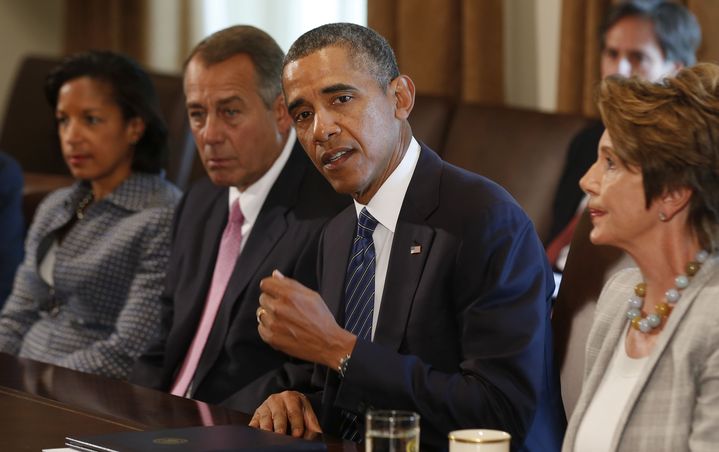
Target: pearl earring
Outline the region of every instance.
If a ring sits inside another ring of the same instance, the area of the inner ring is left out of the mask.
[[[663,222],[666,222],[668,218],[667,217],[663,212],[660,212],[659,215],[659,220]]]

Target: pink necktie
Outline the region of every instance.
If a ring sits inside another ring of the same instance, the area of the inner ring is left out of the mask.
[[[232,205],[229,219],[222,236],[210,288],[202,316],[196,333],[180,370],[171,391],[172,395],[184,396],[196,372],[197,366],[218,311],[228,283],[239,254],[242,237],[241,229],[244,219],[239,203],[239,198]]]

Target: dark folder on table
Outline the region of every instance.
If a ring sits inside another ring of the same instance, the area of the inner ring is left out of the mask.
[[[153,452],[157,451],[170,452],[236,452],[305,451],[326,451],[326,445],[322,442],[293,438],[289,436],[263,431],[242,425],[223,425],[217,426],[192,427],[151,431],[125,432],[85,437],[66,437],[66,446],[85,452]]]

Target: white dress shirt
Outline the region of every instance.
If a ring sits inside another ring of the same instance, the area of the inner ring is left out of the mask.
[[[240,207],[244,217],[244,222],[241,229],[242,233],[242,240],[240,248],[240,253],[245,245],[266,198],[290,156],[296,140],[296,133],[292,127],[286,143],[281,153],[266,173],[258,180],[243,191],[234,186],[229,188],[229,204],[230,210],[234,201],[239,198]]]
[[[265,200],[283,168],[288,160],[296,140],[296,134],[293,128],[290,133],[283,149],[278,157],[267,172],[257,181],[242,191],[233,186],[229,188],[229,209],[231,210],[233,202],[239,198],[240,208],[244,217],[244,221],[241,228],[242,236],[240,247],[240,255],[243,250]],[[185,397],[191,398],[195,388],[194,376],[185,393]]]
[[[413,137],[407,150],[401,162],[384,182],[366,206],[355,201],[355,207],[358,218],[361,211],[365,206],[372,216],[379,221],[373,235],[376,258],[375,263],[375,294],[372,324],[372,339],[375,334],[385,281],[396,225],[406,192],[416,166],[420,153],[420,145]]]

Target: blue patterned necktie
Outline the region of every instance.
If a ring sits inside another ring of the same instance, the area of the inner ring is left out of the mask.
[[[347,271],[345,293],[345,329],[354,334],[360,339],[371,340],[375,289],[375,251],[372,236],[378,222],[364,207],[358,218],[357,230]],[[357,442],[362,438],[362,428],[358,416],[348,411],[343,411],[340,431],[343,438]]]

